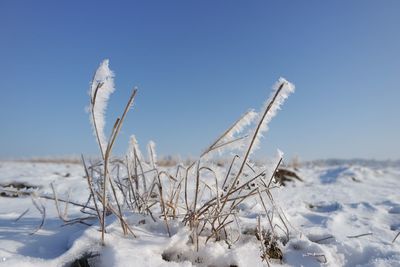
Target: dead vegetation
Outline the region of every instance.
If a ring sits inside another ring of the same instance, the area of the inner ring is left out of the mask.
[[[287,182],[292,182],[295,180],[297,180],[301,182],[303,181],[297,174],[295,171],[292,171],[288,169],[283,168],[279,168],[275,173],[275,181],[280,184],[280,185],[285,186]]]
[[[258,223],[257,227],[256,236],[257,240],[259,240],[261,244],[261,258],[269,264],[269,260],[273,259],[274,260],[279,260],[281,263],[283,259],[283,254],[281,249],[279,247],[278,241],[278,237],[270,230],[265,230],[261,225],[259,217],[258,219]]]
[[[36,158],[31,158],[14,160],[18,162],[37,163],[44,163],[49,164],[47,163],[62,164],[81,164],[81,160],[80,162],[79,157],[77,158],[72,158],[74,157],[68,158],[64,157],[54,158],[55,157],[49,158],[43,157],[40,157]]]
[[[104,245],[106,234],[106,216],[114,215],[119,221],[123,234],[137,237],[124,216],[126,210],[147,216],[154,221],[163,220],[168,235],[172,236],[170,225],[171,221],[179,221],[190,229],[190,242],[197,252],[204,243],[224,241],[229,248],[241,239],[241,232],[238,206],[252,198],[262,203],[264,214],[260,214],[266,226],[254,237],[261,241],[262,253],[261,257],[267,262],[271,259],[282,259],[283,255],[278,242],[279,230],[284,235],[286,242],[289,238],[289,230],[285,216],[274,201],[271,190],[277,186],[273,182],[275,178],[281,185],[293,178],[301,180],[295,173],[280,168],[283,159],[281,153],[271,165],[258,167],[252,163],[250,156],[257,146],[259,137],[269,121],[275,113],[277,108],[287,96],[281,92],[291,86],[287,81],[281,80],[266,106],[259,115],[252,111],[246,113],[233,124],[202,153],[199,158],[185,164],[169,160],[158,163],[154,146],[151,142],[148,147],[148,157],[146,161],[138,147],[136,139],[132,137],[129,152],[124,160],[116,160],[111,158],[112,149],[123,122],[134,101],[136,90],[134,90],[120,118],[117,118],[107,145],[102,147],[94,113],[96,101],[96,93],[92,94],[91,103],[92,120],[102,156],[102,160],[88,166],[82,156],[82,160],[90,191],[88,202],[94,211],[91,215],[97,217],[100,223],[101,239]],[[229,165],[215,158],[215,151],[230,150],[232,155]],[[242,134],[243,128],[252,123],[255,119],[259,120],[248,133]],[[98,83],[96,91],[101,90],[102,83]],[[167,169],[158,165],[170,166]],[[59,216],[64,220],[65,214]],[[258,226],[261,227],[261,219]]]
[[[19,197],[25,195],[29,195],[33,192],[38,190],[40,186],[36,186],[28,183],[20,182],[11,182],[13,183],[0,184],[0,196],[3,197],[9,197],[14,198]]]

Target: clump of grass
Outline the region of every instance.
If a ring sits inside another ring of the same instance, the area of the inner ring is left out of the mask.
[[[137,139],[132,135],[126,157],[122,159],[112,159],[112,150],[125,118],[134,101],[137,90],[134,89],[120,118],[116,119],[109,138],[105,138],[104,128],[105,122],[104,117],[108,98],[114,90],[113,74],[108,67],[108,61],[104,61],[100,66],[95,75],[91,86],[89,110],[94,131],[101,154],[101,161],[90,166],[82,159],[90,191],[88,203],[92,203],[92,215],[97,217],[101,226],[101,240],[104,245],[106,236],[107,216],[114,215],[120,222],[122,233],[136,236],[123,216],[126,211],[142,214],[155,221],[159,220],[164,222],[166,231],[171,237],[171,221],[181,222],[190,229],[190,241],[197,251],[201,245],[211,241],[223,241],[230,247],[241,239],[240,219],[240,205],[250,199],[254,199],[263,205],[264,211],[260,216],[266,219],[265,227],[261,227],[261,220],[257,221],[259,230],[256,238],[261,241],[262,253],[261,257],[267,261],[271,258],[282,259],[282,253],[278,246],[277,240],[278,232],[282,231],[288,241],[289,231],[286,218],[274,200],[271,191],[277,186],[272,182],[282,162],[283,155],[280,151],[271,165],[256,166],[250,158],[257,148],[261,138],[268,129],[268,124],[289,94],[294,91],[294,86],[282,78],[275,84],[271,96],[259,112],[251,110],[245,113],[214,141],[197,159],[165,168],[158,165],[154,141],[148,144],[148,160],[141,153]],[[229,164],[222,162],[218,156],[225,153],[232,155]],[[59,216],[65,219],[65,214]]]

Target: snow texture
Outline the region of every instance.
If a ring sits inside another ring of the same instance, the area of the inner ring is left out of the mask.
[[[365,166],[343,163],[339,165],[306,164],[296,171],[304,182],[297,181],[272,190],[275,201],[284,212],[289,222],[290,240],[285,246],[281,244],[283,255],[283,262],[273,261],[271,266],[342,266],[346,267],[361,266],[400,266],[400,239],[392,243],[393,238],[400,230],[400,199],[398,193],[400,182],[400,166]],[[100,245],[98,220],[88,220],[93,226],[89,227],[81,224],[65,225],[58,217],[54,201],[41,199],[46,209],[46,218],[43,228],[31,235],[41,220],[41,214],[33,206],[30,197],[17,197],[13,198],[0,196],[0,266],[67,266],[76,259],[89,254],[96,256],[92,260],[94,266],[215,266],[219,267],[232,265],[243,266],[268,266],[260,259],[260,245],[254,236],[248,234],[256,222],[258,215],[263,213],[263,208],[254,200],[249,199],[238,207],[238,217],[243,230],[242,241],[229,248],[224,242],[209,242],[206,246],[202,245],[197,252],[188,241],[188,229],[176,221],[170,221],[172,237],[168,237],[163,220],[157,217],[155,223],[148,217],[133,213],[126,214],[127,221],[138,236],[137,238],[123,236],[117,219],[109,216],[105,248]],[[53,183],[59,197],[84,204],[89,194],[83,168],[79,164],[12,162],[0,162],[0,182],[1,186],[18,182],[37,186],[37,195],[52,195],[50,183]],[[69,220],[81,215],[79,207],[69,206]],[[266,218],[262,216],[261,223],[266,225]],[[26,211],[23,217],[17,218]],[[210,175],[210,181],[215,178]]]

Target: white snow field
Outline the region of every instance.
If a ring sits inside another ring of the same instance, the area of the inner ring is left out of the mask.
[[[229,247],[224,241],[209,242],[205,245],[201,239],[198,251],[189,241],[189,228],[177,220],[170,220],[170,238],[162,218],[155,218],[155,222],[148,216],[125,212],[126,220],[137,237],[123,235],[119,221],[108,215],[105,247],[101,245],[98,219],[84,220],[88,225],[80,223],[67,224],[59,218],[54,200],[43,198],[43,196],[53,197],[52,182],[58,198],[84,204],[88,199],[89,191],[84,169],[80,164],[0,161],[0,266],[69,266],[77,259],[90,254],[89,266],[268,266],[267,262],[261,259],[261,244],[252,233],[260,215],[262,224],[266,223],[264,212],[256,198],[250,198],[237,207],[237,216],[241,231],[241,240]],[[282,238],[278,243],[283,255],[283,260],[270,260],[269,265],[277,266],[400,266],[400,238],[392,243],[400,228],[400,166],[365,166],[344,163],[339,165],[305,165],[296,170],[303,182],[296,180],[271,190],[276,203],[286,217],[290,234],[287,244],[284,231],[277,227],[276,231]],[[19,183],[36,187],[28,189],[22,187],[19,192],[35,192],[31,195],[10,196],[9,191],[14,190]],[[67,211],[69,220],[84,216],[79,207],[70,204]],[[60,211],[64,214],[65,203],[59,203]],[[43,216],[44,222],[40,228]]]

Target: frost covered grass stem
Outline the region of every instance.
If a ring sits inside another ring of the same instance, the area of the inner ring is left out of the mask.
[[[266,128],[269,121],[275,114],[277,109],[279,108],[283,101],[287,98],[290,93],[294,91],[294,86],[284,79],[282,77],[278,82],[276,89],[264,111],[254,132],[240,166],[239,170],[229,188],[228,195],[233,189],[243,172],[245,166],[255,144],[260,136],[262,130]],[[222,204],[221,209],[223,208],[226,203],[226,199]],[[271,112],[272,110],[272,114],[268,114]]]
[[[91,120],[95,135],[97,139],[102,156],[104,169],[103,170],[103,179],[101,200],[103,207],[101,218],[101,239],[103,246],[104,244],[105,224],[107,207],[109,206],[107,203],[107,183],[109,182],[117,204],[119,216],[124,233],[126,233],[125,223],[123,221],[122,212],[116,196],[115,189],[109,176],[109,162],[114,144],[122,126],[124,120],[134,101],[137,90],[135,87],[126,105],[121,117],[116,119],[109,139],[107,140],[105,133],[105,113],[110,95],[115,91],[114,82],[114,74],[109,68],[109,60],[105,59],[100,65],[96,71],[92,81],[89,94],[90,94],[90,102]]]
[[[245,127],[249,125],[253,122],[257,115],[257,113],[253,110],[249,110],[244,114],[234,123],[219,137],[215,140],[213,144],[208,147],[201,155],[200,158],[201,158],[211,151],[218,149],[227,145],[246,138],[247,136],[236,138],[234,138],[234,135],[239,133],[243,131]]]
[[[102,243],[104,246],[105,223],[106,218],[107,202],[107,181],[110,181],[112,188],[114,196],[115,194],[115,190],[113,187],[112,182],[109,176],[109,161],[113,147],[113,146],[122,126],[124,120],[126,116],[134,101],[137,92],[137,88],[134,88],[122,114],[121,118],[117,118],[115,123],[113,129],[110,139],[107,145],[104,157],[103,185],[102,204],[103,204],[102,219],[101,224],[102,222],[102,230],[101,237]],[[123,221],[122,213],[119,207],[118,200],[116,199],[118,206],[118,210],[120,214],[119,218],[121,222],[121,225],[126,225]],[[125,227],[122,228],[125,229]]]
[[[95,136],[96,136],[103,158],[104,158],[107,144],[107,140],[105,132],[105,114],[110,96],[115,90],[114,83],[114,76],[113,72],[109,69],[109,60],[105,59],[99,66],[95,73],[91,84],[89,93],[90,97],[90,106],[91,120]]]

